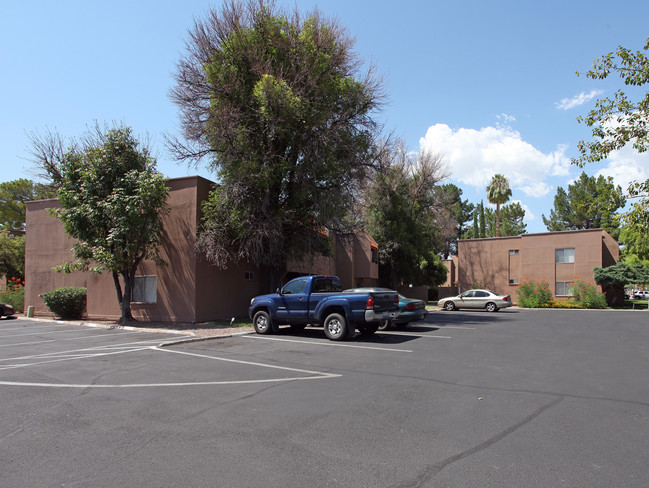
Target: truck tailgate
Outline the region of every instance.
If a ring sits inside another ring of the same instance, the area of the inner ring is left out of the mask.
[[[397,310],[399,301],[398,295],[396,291],[374,291],[370,293],[374,298],[374,305],[373,309],[377,312]]]

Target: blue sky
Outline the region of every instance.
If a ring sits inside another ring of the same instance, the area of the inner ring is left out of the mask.
[[[511,182],[513,197],[526,208],[528,232],[545,232],[541,214],[549,215],[557,186],[565,187],[583,171],[568,162],[577,154],[577,142],[590,134],[576,119],[594,106],[593,96],[611,96],[621,85],[617,79],[594,81],[574,73],[590,69],[594,59],[621,45],[639,51],[648,37],[649,2],[643,1],[474,1],[295,0],[277,3],[307,13],[316,5],[325,16],[336,18],[356,40],[356,53],[374,65],[385,81],[389,100],[379,118],[415,152],[422,146],[444,155],[452,176],[447,181],[459,185],[470,202],[487,201],[485,188],[493,173],[503,173]],[[158,169],[169,178],[196,174],[215,179],[206,169],[177,165],[166,152],[163,134],[178,132],[178,111],[168,98],[176,63],[183,51],[188,29],[212,7],[219,8],[221,1],[45,1],[26,1],[21,3],[5,2],[0,9],[0,89],[2,96],[0,127],[0,181],[32,177],[28,133],[55,129],[65,137],[79,137],[93,121],[127,123],[140,137],[149,134],[158,157]],[[625,189],[630,179],[649,179],[649,156],[625,150],[612,156],[608,161],[584,168],[589,175],[609,174]]]

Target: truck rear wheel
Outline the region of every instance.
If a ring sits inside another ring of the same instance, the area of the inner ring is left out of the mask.
[[[348,334],[348,328],[346,320],[344,316],[340,314],[336,313],[332,313],[325,318],[324,325],[324,331],[327,338],[331,340],[338,341],[344,340]]]
[[[259,334],[271,334],[273,329],[270,317],[267,312],[262,310],[255,313],[253,320],[253,324],[255,331]]]

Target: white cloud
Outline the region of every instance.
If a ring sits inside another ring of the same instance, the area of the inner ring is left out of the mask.
[[[573,108],[584,104],[588,102],[597,96],[603,94],[603,90],[592,90],[590,93],[583,92],[571,98],[565,98],[560,101],[556,103],[557,108],[561,110],[568,110]]]
[[[595,175],[612,176],[616,185],[620,185],[625,192],[632,181],[644,181],[649,179],[649,152],[638,153],[632,146],[628,145],[620,150],[611,152],[608,158],[608,166],[598,171]]]
[[[501,114],[496,116],[496,118],[500,121],[505,121],[503,122],[508,123],[515,122],[517,117],[503,113]]]
[[[424,137],[420,139],[420,145],[432,152],[443,153],[452,172],[451,178],[480,190],[484,190],[494,174],[499,173],[509,179],[511,187],[522,191],[529,196],[540,197],[548,194],[552,188],[544,181],[551,176],[569,174],[570,160],[565,154],[566,146],[558,146],[556,151],[548,154],[542,152],[523,140],[519,132],[507,127],[486,127],[479,130],[462,128],[455,131],[445,124],[437,124],[430,127]]]

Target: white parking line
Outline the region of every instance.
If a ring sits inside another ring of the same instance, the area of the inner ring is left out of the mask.
[[[390,348],[384,347],[363,346],[351,344],[332,342],[321,342],[301,340],[286,339],[262,336],[263,335],[247,335],[242,337],[261,339],[283,342],[289,342],[309,344],[317,345],[321,346],[340,347],[375,350],[385,351],[400,352],[412,353],[412,350]]]
[[[0,370],[44,364],[66,360],[96,357],[124,352],[129,352],[143,350],[151,348],[151,343],[160,344],[160,338],[149,339],[151,340],[134,341],[123,343],[102,345],[93,347],[46,353],[23,356],[18,356],[5,358],[1,358],[0,362],[20,361],[29,360],[35,361],[42,359],[41,361],[25,364],[12,365],[0,367]]]
[[[37,335],[59,334],[63,333],[72,332],[85,332],[85,330],[79,329],[70,329],[68,330],[57,330],[46,332],[31,332],[20,334],[6,335],[2,335],[1,338],[15,337],[19,337]],[[95,331],[99,329],[88,329]]]
[[[79,355],[78,358],[100,356],[110,354],[117,354],[139,350],[148,350],[185,355],[202,358],[273,369],[306,374],[312,376],[299,376],[280,378],[237,380],[208,381],[192,382],[160,383],[114,384],[65,384],[33,382],[0,381],[0,385],[9,386],[21,386],[59,388],[102,388],[106,389],[127,388],[162,387],[195,386],[231,385],[246,384],[271,383],[335,378],[343,375],[286,367],[255,362],[232,359],[160,348],[156,346],[149,346],[138,349],[133,349],[129,351],[123,351],[91,355]],[[65,359],[57,359],[49,362]]]
[[[56,341],[57,340],[54,339],[50,340],[37,341],[21,343],[8,344],[4,344],[0,345],[0,347],[12,347],[24,345],[30,345],[47,343],[56,342]]]
[[[69,354],[60,356],[47,355],[22,358],[11,358],[12,360],[17,359],[46,359],[46,360],[29,363],[24,363],[12,364],[4,366],[0,366],[0,371],[36,366],[71,360],[92,358],[104,356],[120,354],[149,349],[149,347],[142,347],[138,348],[134,348],[118,351],[114,351],[102,353],[86,354]],[[47,360],[46,357],[50,357],[55,358]]]

